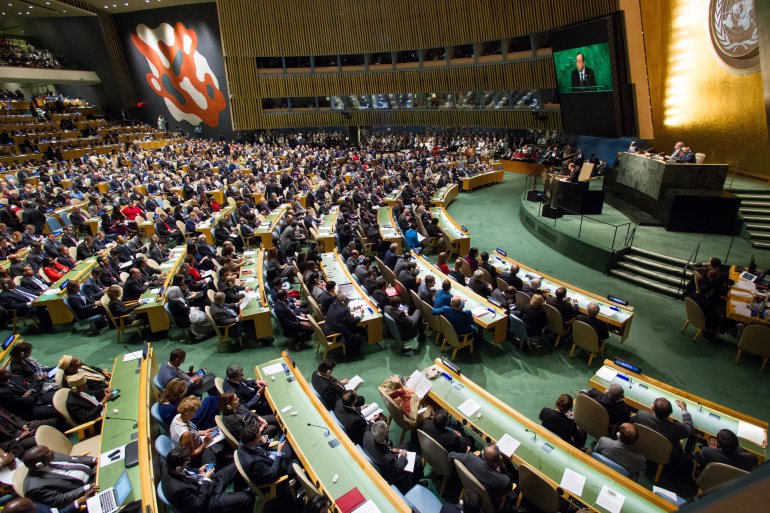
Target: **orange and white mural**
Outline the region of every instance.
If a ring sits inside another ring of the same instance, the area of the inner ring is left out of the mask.
[[[212,70],[205,56],[198,51],[198,38],[195,31],[178,22],[173,26],[165,22],[153,29],[140,23],[131,35],[131,40],[136,49],[145,57],[150,70],[145,77],[152,91],[163,99],[172,117],[178,121],[185,121],[195,126],[202,122],[212,128],[218,125],[220,112],[226,108],[226,100],[220,88],[219,82]]]

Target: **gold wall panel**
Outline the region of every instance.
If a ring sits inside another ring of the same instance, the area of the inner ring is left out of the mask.
[[[618,0],[459,0],[390,0],[386,1],[334,0],[216,0],[222,27],[222,38],[226,56],[295,56],[349,54],[418,49],[486,41],[539,32],[609,14],[618,10]]]
[[[739,171],[770,177],[770,148],[761,77],[759,73],[744,75],[734,73],[723,67],[714,50],[709,36],[708,17],[709,2],[705,0],[658,0],[641,2],[653,118],[656,151],[671,151],[676,141],[683,141],[697,152],[706,153],[706,163],[734,163]]]

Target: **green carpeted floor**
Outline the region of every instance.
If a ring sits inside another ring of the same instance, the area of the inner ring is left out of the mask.
[[[581,288],[603,295],[610,293],[628,299],[636,310],[630,337],[622,346],[614,336],[607,348],[607,357],[619,357],[639,365],[651,376],[712,401],[762,419],[770,419],[770,394],[761,393],[770,382],[770,373],[759,374],[759,359],[745,355],[741,364],[735,365],[735,339],[729,338],[721,342],[691,341],[692,330],[683,335],[679,332],[684,316],[683,304],[591,270],[550,249],[530,234],[519,222],[518,211],[525,178],[521,175],[508,174],[504,183],[470,193],[461,193],[448,209],[453,218],[470,229],[472,244],[482,250],[506,249],[512,257]],[[468,377],[528,417],[535,419],[542,406],[551,406],[558,395],[565,392],[572,394],[586,388],[588,379],[599,366],[598,359],[589,369],[586,357],[578,352],[573,360],[568,357],[568,346],[553,350],[550,345],[533,352],[521,353],[508,342],[499,347],[487,342],[472,355],[462,352],[456,362]],[[340,364],[335,373],[340,377],[362,376],[366,381],[360,391],[368,398],[376,398],[376,385],[390,374],[410,374],[413,370],[428,366],[440,353],[430,342],[414,356],[406,357],[375,345],[365,348],[366,358],[353,362]],[[76,355],[88,363],[110,367],[114,356],[126,350],[116,342],[114,331],[108,331],[97,337],[89,337],[65,331],[55,335],[30,335],[24,338],[35,346],[33,355],[45,364],[53,365],[63,352]],[[284,344],[276,340],[276,348],[248,348],[238,352],[217,354],[215,338],[196,345],[184,346],[188,353],[187,362],[222,375],[228,363],[238,362],[252,374],[254,365],[276,357]],[[312,349],[294,354],[299,367],[306,376],[310,375],[320,359]],[[162,340],[153,344],[159,360],[163,361],[171,350],[180,344]],[[677,234],[671,234],[671,238],[663,241],[660,253],[677,245]],[[138,349],[140,340],[125,340],[131,349]],[[740,255],[735,261],[747,260]]]

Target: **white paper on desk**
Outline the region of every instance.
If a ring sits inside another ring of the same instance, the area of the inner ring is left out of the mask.
[[[243,253],[243,256],[247,257],[249,256],[253,256],[257,253],[254,251],[247,251]]]
[[[143,351],[139,350],[141,351],[133,352],[132,352],[124,354],[123,361],[123,362],[127,362],[135,360],[141,359],[143,355]]]
[[[16,457],[14,467],[12,469],[10,465],[4,468],[0,469],[0,483],[8,485],[12,485],[13,481],[13,475],[16,469],[23,466],[23,462]]]
[[[762,447],[766,447],[767,439],[767,434],[765,429],[743,421],[739,420],[738,424],[737,435],[738,437],[751,442]]]
[[[609,367],[603,366],[596,372],[596,376],[608,382],[612,382],[617,375],[617,371],[616,371]]]
[[[262,372],[267,376],[283,372],[283,366],[280,362],[275,364],[269,365],[265,367],[263,367]]]
[[[125,456],[125,445],[112,449],[101,454],[99,458],[99,464],[100,468],[102,468],[117,462],[124,460]],[[108,455],[116,453],[111,459]]]
[[[345,386],[346,391],[347,390],[356,390],[360,385],[364,383],[364,380],[358,375],[356,375],[348,381],[348,382]]]
[[[751,317],[751,312],[749,308],[747,303],[742,302],[738,302],[732,301],[731,303],[736,313],[747,317]]]
[[[748,281],[740,280],[732,286],[731,290],[743,290],[753,292],[757,289],[754,283]]]
[[[407,458],[407,463],[404,469],[405,471],[409,472],[413,472],[415,467],[416,460],[416,456],[417,456],[416,452],[408,451],[407,452],[406,456]]]
[[[150,289],[150,292],[155,295],[159,294],[160,290],[160,288],[152,288],[154,289]]]
[[[406,387],[415,391],[419,399],[423,399],[431,389],[431,383],[427,379],[420,370],[416,370],[410,376],[406,383]]]
[[[458,410],[466,417],[470,417],[476,413],[481,407],[481,406],[472,399],[468,399],[458,406]]]
[[[250,302],[250,298],[247,294],[241,301],[240,303],[240,307],[242,310],[246,308]]]
[[[499,451],[504,455],[510,459],[521,444],[521,442],[513,438],[509,434],[505,433],[498,441],[497,444]]]
[[[292,406],[290,405],[288,405],[284,407],[279,411],[282,413],[286,413],[292,409]]]
[[[670,499],[670,500],[675,503],[679,500],[677,494],[673,492],[663,488],[653,485],[652,489],[653,493],[658,494]]]
[[[352,512],[353,513],[381,513],[381,511],[372,500],[368,500]]]
[[[619,513],[625,500],[625,496],[610,488],[605,485],[603,485],[597,498],[596,504],[606,509],[611,513]]]
[[[246,296],[251,299],[256,299],[259,297],[259,293],[255,291],[254,291],[247,293]]]
[[[587,477],[568,468],[565,468],[560,484],[562,488],[570,492],[578,497],[582,496],[582,494]]]

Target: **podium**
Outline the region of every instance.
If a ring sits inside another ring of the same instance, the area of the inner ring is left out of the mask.
[[[551,204],[564,210],[566,215],[574,214],[589,215],[596,215],[602,213],[605,192],[601,190],[589,190],[589,182],[579,182],[575,183],[567,181],[557,180],[553,180],[551,194]]]

